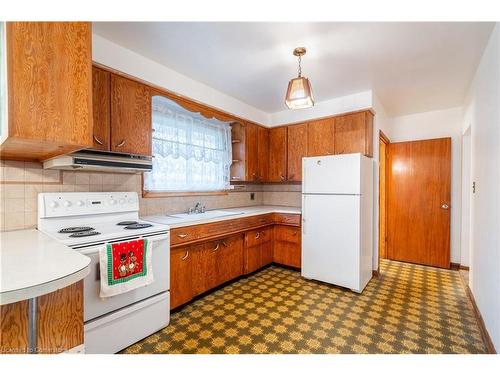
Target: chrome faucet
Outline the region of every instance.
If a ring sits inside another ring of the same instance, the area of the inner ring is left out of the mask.
[[[205,211],[205,205],[202,205],[201,202],[197,202],[193,208],[189,208],[188,213],[189,214],[197,214],[204,213]]]

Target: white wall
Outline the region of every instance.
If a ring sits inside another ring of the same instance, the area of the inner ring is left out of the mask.
[[[471,168],[472,180],[476,182],[476,193],[472,194],[471,207],[471,261],[470,286],[476,302],[496,350],[500,350],[500,111],[499,107],[500,99],[500,27],[497,23],[491,35],[469,90],[465,104],[464,129],[469,123],[471,127]]]
[[[462,107],[448,109],[414,114],[397,117],[393,117],[389,119],[390,124],[388,129],[391,142],[397,142],[418,140],[448,137],[452,137],[452,152],[451,157],[452,161],[451,186],[451,262],[456,263],[460,262],[461,203],[461,148],[462,126]]]
[[[462,138],[462,189],[461,206],[462,210],[461,217],[461,240],[460,265],[469,267],[470,263],[470,217],[471,213],[470,209],[471,191],[471,131],[469,127],[463,135]]]
[[[190,78],[154,61],[112,42],[98,35],[93,34],[92,43],[92,56],[94,61],[167,89],[176,93],[223,110],[234,115],[240,116],[246,119],[258,122],[264,125],[269,123],[269,114]]]

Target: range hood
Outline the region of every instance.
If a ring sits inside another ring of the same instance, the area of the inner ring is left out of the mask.
[[[82,150],[73,153],[48,159],[43,164],[44,169],[76,170],[111,171],[125,173],[135,173],[139,171],[152,171],[152,158],[148,156],[109,152],[92,150]]]

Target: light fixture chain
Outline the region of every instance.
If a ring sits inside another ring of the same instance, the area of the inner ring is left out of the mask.
[[[301,77],[301,55],[299,55],[298,58],[299,67],[298,68],[298,77]]]

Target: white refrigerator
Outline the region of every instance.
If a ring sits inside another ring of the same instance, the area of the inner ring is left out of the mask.
[[[356,292],[361,293],[372,277],[373,229],[373,160],[360,154],[341,155],[303,158],[302,167],[303,178],[302,189],[302,277],[324,282],[351,289]]]

